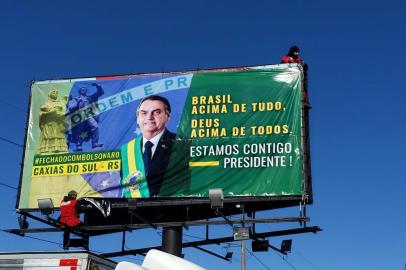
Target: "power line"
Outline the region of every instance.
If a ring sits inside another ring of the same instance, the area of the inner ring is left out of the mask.
[[[30,236],[26,235],[22,236],[25,237],[36,240],[49,243],[55,244],[59,246],[60,246],[62,245],[58,242],[56,242],[40,238]],[[11,233],[7,231],[2,229],[1,231],[7,233]]]
[[[294,251],[301,257],[316,269],[319,270],[320,270],[320,268],[308,259],[296,249]],[[406,268],[404,269],[406,270]]]
[[[239,244],[231,243],[219,243],[218,245],[222,246],[224,248],[233,247],[237,247],[241,246]],[[183,233],[183,235],[188,237],[201,240],[205,240],[206,238],[193,235],[189,234]]]
[[[6,138],[0,136],[0,140],[4,141],[17,146],[22,147],[24,146],[22,145],[17,143]]]
[[[185,236],[187,236],[191,238],[202,240],[206,239],[205,238],[192,235],[184,233],[182,234]]]
[[[292,267],[292,269],[297,270],[298,270],[296,267],[283,257],[282,258],[288,265]]]
[[[0,182],[0,185],[3,186],[13,189],[17,190],[17,188],[4,183]]]
[[[22,236],[24,237],[28,237],[27,238],[36,240],[48,243],[54,244],[60,246],[58,247],[62,247],[62,244],[59,242],[52,241],[45,239],[40,238],[26,235]],[[103,253],[103,252],[90,249],[88,251],[95,253],[99,253],[97,254]],[[6,233],[10,233],[5,230],[0,230]]]
[[[26,111],[23,109],[10,103],[0,99],[0,103],[2,103],[6,105],[15,109],[16,110],[21,111],[25,113]]]
[[[296,270],[298,270],[296,267],[287,260],[286,259],[285,257],[277,253],[276,252],[276,251],[274,252],[284,261],[293,269]]]
[[[262,262],[259,258],[254,255],[254,253],[252,253],[247,247],[246,250],[247,251],[262,265],[265,269],[271,270],[271,268],[270,268]]]
[[[40,238],[29,236],[25,235],[24,237],[25,237],[36,240],[49,243],[55,244],[59,246],[60,246],[62,245],[58,242],[56,242]]]

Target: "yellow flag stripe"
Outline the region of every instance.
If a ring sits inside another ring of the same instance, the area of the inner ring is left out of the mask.
[[[131,140],[128,144],[127,146],[128,160],[129,173],[130,175],[135,173],[136,169],[135,160],[135,154],[134,152],[135,140]]]
[[[127,146],[128,160],[129,175],[134,175],[137,169],[136,167],[135,150],[135,141],[137,140],[131,140],[128,144]],[[139,198],[141,197],[139,189],[131,189],[131,197],[134,198]]]
[[[198,167],[215,166],[219,166],[219,161],[207,161],[203,162],[189,162],[189,166],[192,167]]]

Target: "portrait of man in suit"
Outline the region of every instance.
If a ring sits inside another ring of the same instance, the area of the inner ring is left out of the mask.
[[[122,165],[122,175],[123,197],[132,198],[149,197],[153,197],[159,194],[169,161],[171,151],[176,135],[168,130],[166,126],[170,118],[171,108],[169,101],[164,97],[156,95],[150,95],[141,100],[136,112],[137,122],[142,134],[121,147]]]

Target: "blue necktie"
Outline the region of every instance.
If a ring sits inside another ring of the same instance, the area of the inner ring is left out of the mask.
[[[144,150],[143,157],[145,173],[147,176],[148,174],[150,163],[152,159],[152,148],[154,144],[152,142],[148,141],[147,141],[144,146]]]

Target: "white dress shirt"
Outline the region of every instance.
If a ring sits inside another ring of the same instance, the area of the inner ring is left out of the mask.
[[[143,137],[143,142],[142,151],[144,154],[145,148],[145,143],[148,141],[152,142],[153,144],[152,149],[151,147],[151,151],[152,153],[151,158],[153,157],[158,144],[160,139],[162,136],[165,130],[163,130],[163,131],[156,135],[156,136],[149,140],[145,139],[147,138]]]

